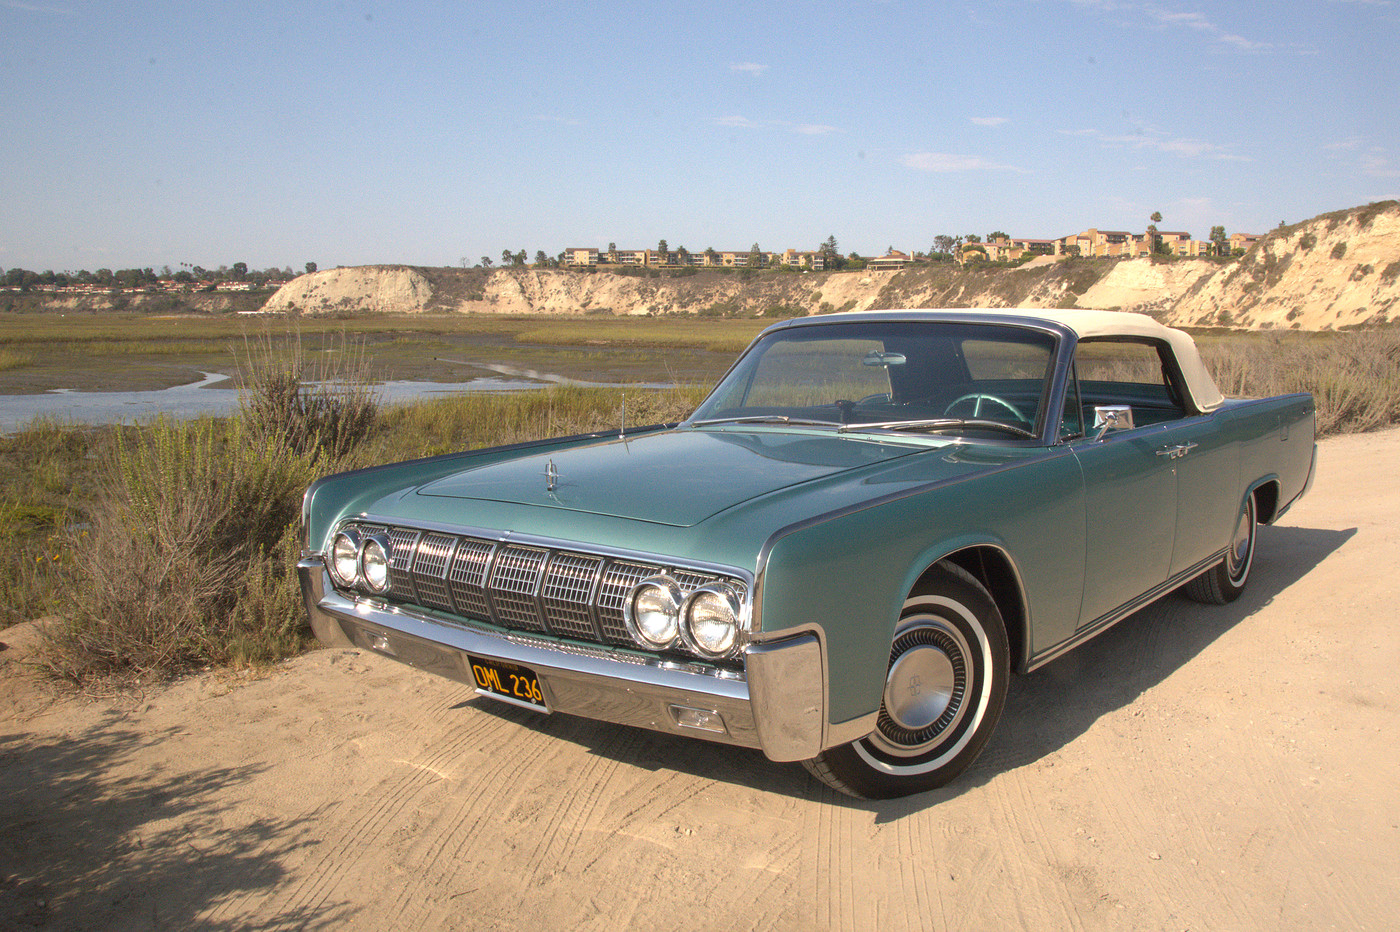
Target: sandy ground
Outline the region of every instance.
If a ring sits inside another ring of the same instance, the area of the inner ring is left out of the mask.
[[[1392,929],[1400,906],[1400,744],[1396,740],[1400,526],[1400,430],[1324,442],[1317,486],[1278,526],[1262,530],[1250,589],[1235,605],[1206,608],[1172,595],[1046,669],[1015,681],[1001,726],[981,760],[953,787],[905,800],[865,804],[825,790],[796,765],[772,765],[761,754],[504,707],[448,682],[355,651],[315,651],[252,683],[201,675],[140,695],[94,700],[49,697],[22,667],[27,628],[3,631],[0,714],[0,928],[7,929],[751,929]]]

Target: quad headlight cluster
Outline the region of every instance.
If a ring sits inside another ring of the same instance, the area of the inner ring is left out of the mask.
[[[743,601],[734,587],[727,583],[717,582],[703,585],[685,595],[676,580],[664,574],[643,579],[633,588],[624,605],[624,618],[628,631],[641,645],[657,650],[666,650],[680,643],[700,656],[717,659],[729,656],[739,642],[744,629]]]
[[[747,643],[750,623],[744,583],[699,571],[543,548],[394,526],[367,526],[351,523],[336,531],[324,554],[326,568],[336,588],[422,605],[433,610],[461,614],[503,627],[661,652],[676,651],[709,660],[733,660]]]
[[[336,535],[332,543],[329,564],[330,572],[337,582],[346,587],[361,587],[375,594],[384,593],[389,587],[390,545],[386,535],[376,534],[362,537],[355,528],[347,528]]]

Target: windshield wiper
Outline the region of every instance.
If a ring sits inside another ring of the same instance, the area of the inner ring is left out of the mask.
[[[916,431],[923,430],[934,431],[958,428],[989,429],[1005,431],[1022,438],[1035,439],[1036,435],[1031,432],[1015,426],[994,420],[953,418],[928,419],[859,423],[840,426],[840,432],[878,429],[898,431]]]
[[[718,424],[765,423],[776,423],[809,426],[816,426],[843,427],[839,422],[826,420],[799,418],[795,418],[783,415],[752,415],[707,419],[690,422],[689,426],[694,427]]]

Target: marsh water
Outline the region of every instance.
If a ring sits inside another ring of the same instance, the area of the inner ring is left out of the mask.
[[[231,376],[206,372],[200,381],[161,390],[113,392],[91,392],[59,389],[39,394],[0,395],[0,433],[10,433],[41,417],[62,423],[88,425],[138,422],[163,414],[179,418],[229,415],[237,409],[239,393]],[[375,387],[382,403],[390,404],[472,393],[528,391],[561,384],[595,387],[667,387],[664,382],[625,386],[581,381],[532,372],[527,376],[497,375],[463,382],[385,381]]]

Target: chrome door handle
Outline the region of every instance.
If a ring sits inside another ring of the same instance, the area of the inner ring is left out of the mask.
[[[1156,451],[1156,456],[1163,456],[1173,459],[1180,458],[1186,456],[1191,450],[1196,448],[1199,444],[1193,443],[1180,444],[1175,446],[1162,448]]]

